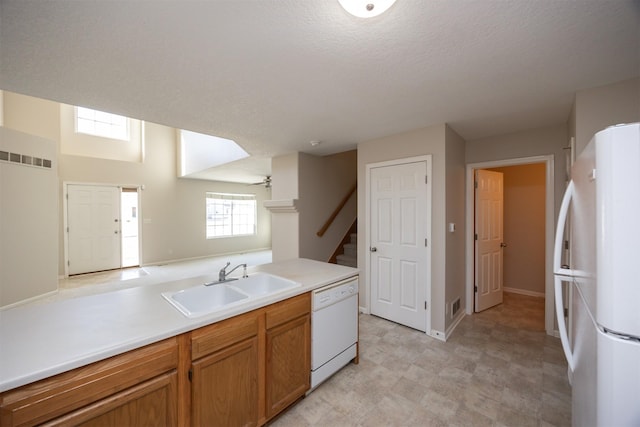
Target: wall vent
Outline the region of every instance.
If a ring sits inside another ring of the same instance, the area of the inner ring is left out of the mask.
[[[51,169],[52,165],[52,160],[36,157],[28,155],[4,151],[0,151],[0,161],[5,161],[11,163],[23,165],[28,166],[34,166],[40,168],[44,168]]]
[[[460,308],[460,298],[458,298],[452,303],[451,308],[451,318],[454,318]]]

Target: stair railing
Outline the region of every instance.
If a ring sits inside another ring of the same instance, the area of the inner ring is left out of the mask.
[[[353,185],[353,186],[345,197],[341,201],[340,203],[327,220],[322,227],[318,230],[316,234],[318,237],[322,237],[331,225],[340,212],[344,207],[350,198],[357,188],[357,183]]]

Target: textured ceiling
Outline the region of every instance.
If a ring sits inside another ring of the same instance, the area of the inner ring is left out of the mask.
[[[211,178],[235,181],[259,181],[270,172],[270,157],[297,151],[323,155],[355,148],[358,142],[446,122],[466,140],[566,122],[576,91],[640,76],[640,1],[612,0],[400,0],[385,14],[365,21],[348,15],[335,0],[80,1],[0,0],[0,88],[65,103],[87,106],[162,124],[233,139],[253,157],[212,171]],[[311,140],[321,140],[322,144],[311,148]]]

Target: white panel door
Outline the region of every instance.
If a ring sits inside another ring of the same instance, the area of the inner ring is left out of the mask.
[[[120,268],[121,264],[120,247],[120,210],[119,206],[120,188],[111,186],[67,185],[67,196],[68,268],[69,274],[78,274]]]
[[[475,226],[475,311],[479,312],[503,302],[503,173],[484,170],[476,170]]]
[[[375,167],[370,170],[370,193],[371,237],[370,241],[371,313],[376,315],[422,331],[426,331],[427,319],[427,294],[429,275],[429,250],[427,244],[429,224],[427,171],[427,161],[416,162],[379,167]]]

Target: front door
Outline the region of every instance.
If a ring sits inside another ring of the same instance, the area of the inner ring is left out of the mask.
[[[475,311],[479,312],[503,302],[503,297],[503,173],[485,170],[476,170],[475,211]]]
[[[427,329],[427,292],[429,287],[430,269],[429,231],[430,227],[430,167],[427,160],[370,168],[370,242],[371,312],[375,315],[423,331]]]
[[[112,186],[77,185],[67,185],[67,222],[68,244],[68,271],[70,275],[119,268],[121,264],[120,247],[120,215],[119,208],[120,188]]]

